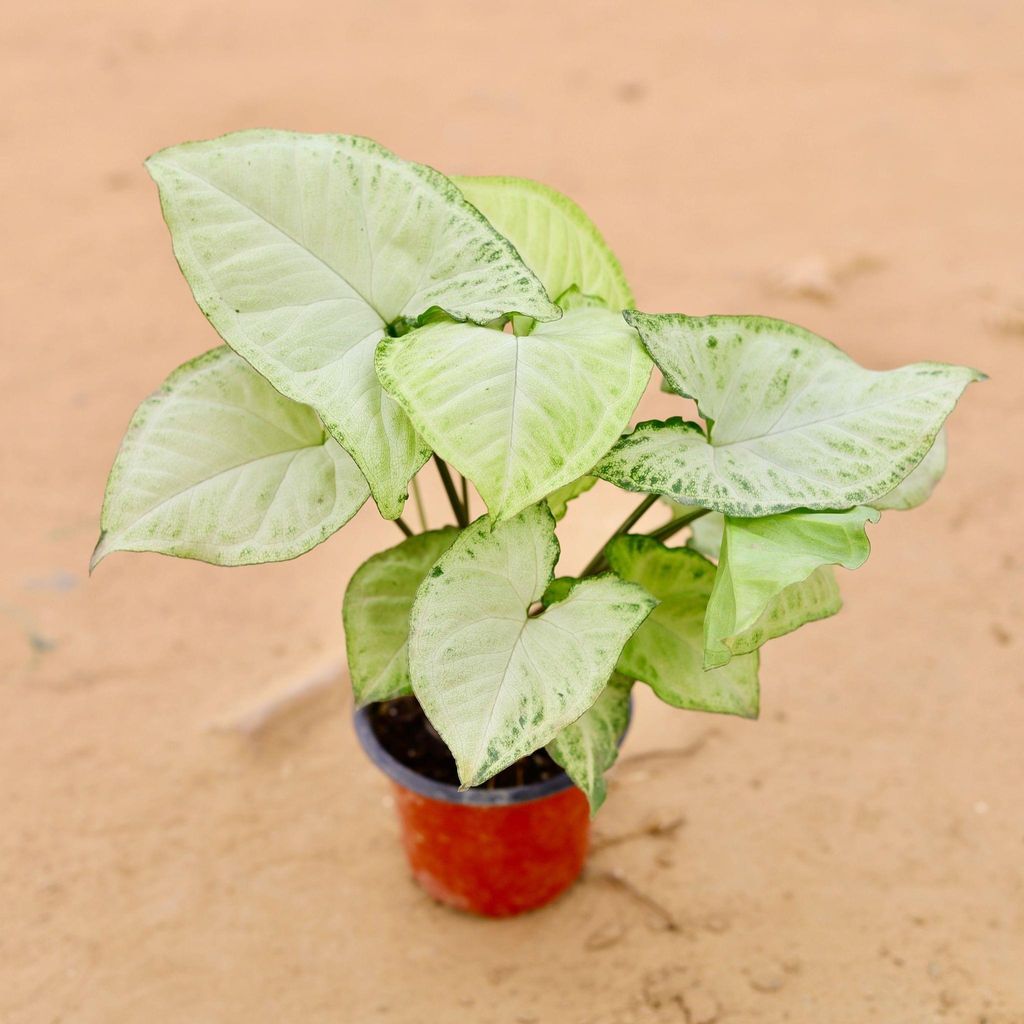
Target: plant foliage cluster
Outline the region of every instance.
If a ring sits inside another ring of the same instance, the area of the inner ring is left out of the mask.
[[[546,186],[516,178],[447,178],[362,138],[260,130],[169,148],[148,160],[180,267],[199,305],[225,343],[177,369],[135,413],[110,474],[93,565],[113,551],[155,551],[227,566],[291,559],[336,533],[369,499],[408,536],[367,560],[348,584],[343,611],[352,683],[360,704],[413,693],[454,755],[463,785],[477,786],[532,750],[545,746],[598,808],[636,680],[674,707],[754,717],[758,711],[758,649],[767,641],[840,609],[834,566],[857,568],[869,555],[865,528],[885,510],[913,508],[929,495],[945,467],[944,422],[976,370],[929,362],[881,372],[863,369],[828,342],[795,325],[760,317],[638,313],[619,264],[580,207]],[[638,508],[577,578],[554,577],[559,551],[556,529],[570,502],[600,480],[644,496]],[[456,524],[414,534],[402,512],[417,474],[431,458],[444,479]],[[630,423],[656,364],[669,391],[696,402],[700,418]],[[633,531],[659,498],[672,509],[668,522],[647,534]],[[468,480],[488,510],[470,522]],[[686,526],[692,531],[685,547],[665,544]]]

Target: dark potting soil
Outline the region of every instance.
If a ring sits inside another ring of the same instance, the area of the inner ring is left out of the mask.
[[[371,722],[374,734],[389,753],[407,767],[434,781],[457,786],[459,782],[454,758],[428,721],[415,697],[405,697],[373,705],[371,709]],[[543,749],[514,763],[485,784],[485,788],[507,788],[544,781],[564,772]]]

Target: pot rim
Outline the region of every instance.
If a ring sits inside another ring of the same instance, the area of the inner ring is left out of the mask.
[[[489,789],[475,787],[461,791],[454,785],[429,779],[402,763],[385,749],[373,731],[370,716],[370,704],[356,709],[354,715],[355,730],[361,745],[372,762],[395,782],[421,796],[440,802],[481,807],[500,807],[531,802],[552,796],[574,786],[572,780],[564,770],[546,780],[519,786]]]

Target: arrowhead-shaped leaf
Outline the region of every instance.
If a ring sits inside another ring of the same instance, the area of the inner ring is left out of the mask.
[[[429,453],[403,413],[381,390],[374,371],[373,352],[389,324],[417,318],[436,306],[458,318],[485,322],[513,310],[546,320],[560,315],[513,249],[440,173],[403,160],[363,138],[255,130],[165,149],[149,159],[147,166],[157,185],[178,261],[201,309],[224,339],[287,396],[314,407],[334,437],[352,454],[368,481],[383,515],[394,519],[401,511],[410,478]]]
[[[453,180],[466,198],[484,214],[497,231],[510,240],[527,264],[544,284],[549,296],[555,300],[574,285],[583,293],[600,298],[609,308],[618,311],[633,305],[632,295],[619,263],[592,221],[575,202],[550,187],[531,180],[511,177],[458,177]]]
[[[413,690],[434,727],[454,755],[462,783],[467,787],[481,784],[514,761],[547,744],[593,704],[605,686],[625,641],[648,615],[655,602],[641,588],[610,575],[582,581],[562,601],[535,617],[528,614],[548,585],[558,554],[553,517],[543,502],[492,528],[488,519],[480,519],[465,530],[429,572],[418,592],[411,618],[409,656]]]
[[[658,607],[624,646],[616,669],[627,677],[647,682],[663,701],[680,708],[757,717],[759,704],[757,654],[737,658],[721,669],[703,670],[703,631],[705,614],[715,581],[716,566],[690,548],[669,548],[652,538],[628,534],[615,539],[606,549],[609,565],[622,578],[639,584],[659,602]]]
[[[342,527],[368,499],[367,483],[346,451],[328,436],[314,410],[282,396],[242,358],[222,346],[178,368],[134,414],[110,474],[101,519],[102,534],[92,559],[92,567],[113,551],[154,551],[228,566],[290,559],[308,550]]]
[[[587,796],[592,817],[604,802],[606,795],[605,773],[614,763],[617,758],[620,740],[629,722],[630,712],[630,694],[633,682],[617,673],[613,673],[605,688],[593,706],[578,719],[559,733],[547,746],[547,751]]]
[[[458,529],[447,527],[409,537],[396,546],[376,554],[363,563],[351,578],[344,597],[343,612],[348,662],[356,702],[360,706],[373,702],[387,700],[412,693],[407,650],[411,610],[417,590],[428,572],[443,552],[451,546],[458,534]]]
[[[652,366],[635,333],[618,314],[599,308],[572,310],[556,322],[539,324],[523,337],[470,324],[436,323],[382,343],[377,352],[378,374],[386,390],[396,398],[431,447],[475,484],[494,519],[506,519],[588,472],[620,435],[640,399]]]
[[[626,314],[675,391],[695,399],[709,426],[708,435],[678,419],[644,423],[619,443],[593,472],[626,489],[657,493],[734,516],[753,517],[801,508],[824,510],[871,503],[894,489],[922,461],[966,385],[984,376],[973,369],[923,362],[887,372],[866,371],[825,340],[789,323],[757,317]]]
[[[845,512],[825,513],[792,512],[768,517],[748,519],[726,518],[718,572],[705,619],[705,667],[723,666],[735,655],[746,655],[768,640],[838,611],[841,603],[831,564],[856,569],[867,559],[870,549],[864,526],[879,519],[880,513],[873,508],[859,507]]]

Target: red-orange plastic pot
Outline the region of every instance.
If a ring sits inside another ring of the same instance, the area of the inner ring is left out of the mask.
[[[369,757],[390,779],[395,796],[405,850],[414,877],[433,898],[460,909],[494,917],[509,916],[540,907],[554,899],[577,879],[585,862],[589,838],[589,810],[586,798],[564,773],[536,784],[500,789],[471,789],[461,793],[455,786],[433,781],[407,767],[386,751],[373,731],[369,710],[361,709],[355,715],[356,732]]]

